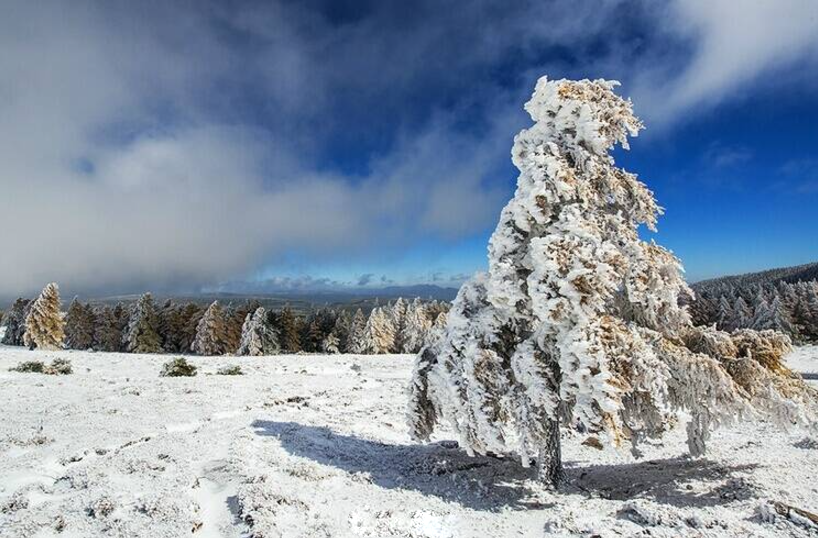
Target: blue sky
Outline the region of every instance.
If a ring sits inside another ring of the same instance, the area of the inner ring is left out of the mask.
[[[71,291],[93,293],[151,290],[229,289],[236,282],[259,282],[259,289],[332,288],[417,283],[458,284],[468,274],[485,267],[486,244],[501,208],[512,194],[517,174],[508,157],[514,134],[530,123],[522,108],[539,76],[618,79],[648,127],[627,152],[617,151],[617,162],[644,179],[666,210],[655,239],[681,256],[690,280],[818,260],[818,5],[812,0],[729,0],[493,2],[291,1],[262,2],[7,2],[0,25],[0,152],[0,226],[6,232],[0,266],[0,297],[28,293],[55,279]]]

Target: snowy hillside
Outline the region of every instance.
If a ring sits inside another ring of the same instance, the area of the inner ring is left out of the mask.
[[[642,460],[625,453],[603,453],[582,444],[583,436],[567,437],[563,446],[570,484],[559,495],[544,490],[516,460],[467,457],[445,433],[429,446],[410,443],[404,423],[405,387],[413,364],[411,356],[306,356],[189,358],[200,370],[195,378],[158,378],[167,356],[72,352],[30,352],[22,348],[0,347],[0,537],[61,536],[175,537],[180,536],[326,537],[645,536],[818,536],[818,527],[774,516],[767,504],[771,499],[818,513],[818,441],[797,432],[786,434],[762,424],[745,424],[715,433],[707,458],[687,460],[683,427],[660,443],[646,446]],[[75,374],[60,377],[7,371],[23,360],[51,360],[57,356],[71,359]],[[818,378],[818,346],[793,352],[789,364]],[[220,366],[241,364],[243,376],[213,375]]]

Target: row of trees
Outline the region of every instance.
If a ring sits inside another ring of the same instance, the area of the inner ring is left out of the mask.
[[[787,334],[797,341],[818,341],[818,281],[811,281],[792,283],[781,281],[777,283],[745,285],[732,281],[714,283],[695,290],[697,295],[696,300],[691,302],[690,309],[694,322],[700,325],[708,325],[717,324],[719,329],[732,332],[740,329],[749,328],[759,330],[771,329]]]
[[[445,321],[446,305],[436,301],[424,302],[419,299],[408,302],[400,298],[393,303],[374,308],[367,317],[360,308],[354,312],[322,308],[301,317],[287,307],[280,311],[267,310],[257,301],[248,301],[236,306],[224,306],[216,300],[206,308],[194,303],[181,304],[170,300],[158,307],[150,293],[143,294],[130,308],[121,303],[113,306],[84,303],[75,298],[64,315],[61,311],[57,284],[49,284],[36,301],[19,298],[2,320],[7,327],[2,343],[52,349],[65,347],[70,349],[141,353],[175,353],[261,355],[306,352],[373,354],[388,353],[418,353],[435,323],[442,325]]]

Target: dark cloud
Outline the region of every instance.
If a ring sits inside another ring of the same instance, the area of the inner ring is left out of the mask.
[[[520,108],[538,75],[621,77],[645,114],[668,120],[702,102],[718,102],[727,91],[769,69],[805,61],[818,40],[809,23],[815,3],[789,0],[772,17],[765,1],[747,2],[739,13],[726,2],[675,2],[666,7],[641,1],[517,2],[469,2],[452,9],[430,0],[418,2],[364,2],[345,8],[335,2],[6,2],[0,20],[0,142],[0,226],[6,235],[0,265],[0,294],[28,293],[55,279],[74,289],[203,285],[248,275],[294,251],[314,261],[372,256],[386,248],[408,249],[425,241],[453,241],[490,228],[514,181],[507,157],[513,135],[527,121]]]

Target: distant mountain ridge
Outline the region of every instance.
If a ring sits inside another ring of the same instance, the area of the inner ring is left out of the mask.
[[[744,286],[755,285],[773,285],[781,282],[794,283],[818,280],[818,261],[806,264],[795,266],[776,268],[757,272],[726,276],[700,281],[691,285],[694,291],[727,285],[740,285]]]
[[[408,298],[434,299],[449,301],[453,300],[458,292],[456,288],[443,287],[432,284],[404,285],[395,285],[383,287],[338,287],[316,288],[311,287],[297,288],[268,288],[263,282],[261,285],[248,284],[229,287],[220,290],[204,291],[199,295],[250,296],[285,298],[320,301],[331,300],[348,300],[368,298],[395,299],[399,297]]]
[[[458,293],[458,289],[430,284],[402,286],[312,289],[268,290],[249,287],[245,289],[203,291],[199,292],[167,292],[159,291],[152,294],[159,305],[167,299],[183,302],[193,302],[204,306],[215,300],[225,303],[238,303],[248,300],[258,300],[263,306],[274,309],[280,309],[287,305],[297,311],[308,311],[318,306],[327,306],[344,308],[359,307],[366,312],[375,306],[393,301],[400,297],[409,300],[417,297],[423,300],[452,301]],[[92,295],[80,296],[82,300],[97,304],[134,303],[142,293],[128,293],[112,295]],[[10,306],[14,299],[0,300],[0,311]]]
[[[183,302],[192,302],[202,305],[206,305],[217,299],[224,304],[239,303],[250,300],[256,300],[266,307],[277,310],[287,306],[298,312],[307,312],[317,307],[326,306],[336,308],[361,308],[366,312],[380,304],[385,304],[400,297],[409,300],[419,297],[424,300],[452,301],[459,290],[452,288],[446,288],[434,285],[412,285],[410,286],[392,286],[380,288],[366,288],[343,290],[310,290],[304,289],[272,291],[254,290],[228,291],[207,291],[196,293],[154,293],[155,300],[160,304],[168,299]],[[118,302],[129,303],[135,302],[141,294],[120,295],[88,298],[89,303],[97,303],[114,304]]]

